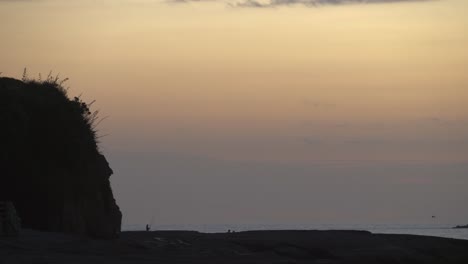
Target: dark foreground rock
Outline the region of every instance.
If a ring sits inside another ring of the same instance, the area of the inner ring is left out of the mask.
[[[21,228],[21,221],[18,216],[17,217],[16,211],[12,203],[7,201],[0,201],[0,237],[14,237],[18,236]]]
[[[82,237],[25,230],[18,239],[0,239],[0,263],[85,263],[89,264],[124,263],[132,264],[145,263],[248,263],[294,263],[367,264],[393,264],[437,263],[444,264],[459,263],[468,263],[468,240],[461,240],[408,235],[373,234],[363,231],[260,231],[214,234],[208,234],[186,231],[136,232],[123,232],[118,240],[92,240]]]
[[[99,151],[96,140],[96,132],[93,124],[97,116],[89,110],[89,105],[77,98],[68,98],[66,91],[57,80],[49,78],[46,82],[29,81],[25,82],[9,78],[0,78],[0,201],[12,201],[18,213],[23,227],[40,230],[84,234],[97,238],[116,238],[120,232],[121,214],[115,202],[109,181],[112,171],[104,156]]]

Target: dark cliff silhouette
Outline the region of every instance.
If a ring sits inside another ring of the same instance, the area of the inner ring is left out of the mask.
[[[89,109],[89,105],[78,98],[69,99],[66,91],[57,80],[49,78],[45,81],[21,81],[9,78],[0,78],[0,199],[13,202],[22,221],[22,227],[41,230],[84,234],[97,238],[115,238],[120,233],[121,219],[122,215],[114,199],[109,180],[113,172],[105,158],[99,151],[96,139],[96,132],[93,127],[95,116]]]

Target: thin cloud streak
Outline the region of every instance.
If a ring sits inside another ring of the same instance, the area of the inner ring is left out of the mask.
[[[263,8],[269,8],[282,6],[301,5],[308,7],[318,7],[328,5],[335,5],[358,4],[375,4],[415,2],[422,2],[435,1],[433,0],[245,0],[233,1],[227,0],[226,2],[229,6],[234,7],[240,7]],[[176,3],[203,2],[207,2],[216,1],[218,0],[168,0],[169,2]]]
[[[356,4],[381,4],[386,3],[419,2],[426,2],[432,0],[272,0],[264,2],[265,1],[251,0],[245,0],[237,3],[231,5],[233,6],[242,7],[267,8],[272,7],[294,5],[301,5],[309,7],[317,7],[325,5],[333,5]]]

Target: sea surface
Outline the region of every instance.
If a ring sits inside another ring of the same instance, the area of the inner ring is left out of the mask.
[[[226,232],[229,230],[235,231],[266,230],[365,230],[373,233],[390,234],[406,234],[430,236],[468,240],[468,229],[452,229],[457,224],[370,224],[352,224],[348,225],[342,224],[315,224],[293,225],[282,224],[274,225],[262,225],[258,224],[246,225],[234,225],[218,224],[216,225],[152,225],[150,230],[189,230],[210,233],[215,233]],[[123,231],[130,231],[145,230],[145,225],[123,225]]]

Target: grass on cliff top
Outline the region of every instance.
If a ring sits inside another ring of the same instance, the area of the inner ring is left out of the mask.
[[[22,77],[22,81],[29,86],[38,87],[42,87],[44,91],[47,89],[51,94],[56,93],[55,97],[61,97],[62,101],[68,102],[69,108],[73,110],[74,113],[78,113],[82,120],[76,123],[84,123],[84,129],[88,131],[96,145],[96,147],[99,142],[100,135],[99,137],[97,126],[106,118],[99,118],[99,110],[92,111],[91,108],[95,101],[85,102],[81,97],[81,95],[70,98],[68,92],[69,87],[65,87],[65,83],[70,79],[68,78],[61,79],[58,74],[54,76],[51,71],[44,79],[39,72],[37,79],[31,78],[28,77],[27,69],[24,69]]]
[[[17,80],[5,77],[1,79],[0,92],[0,124],[2,124],[0,131],[0,140],[2,144],[0,151],[0,168],[5,166],[4,170],[11,169],[14,174],[19,170],[30,170],[24,174],[55,174],[47,170],[40,172],[46,168],[53,168],[52,164],[60,164],[60,170],[73,171],[85,170],[91,164],[90,160],[100,153],[97,126],[101,120],[98,115],[99,111],[91,111],[94,101],[89,103],[82,100],[80,96],[68,97],[68,88],[64,86],[66,80],[50,74],[45,78],[29,79],[25,70],[22,80]]]

